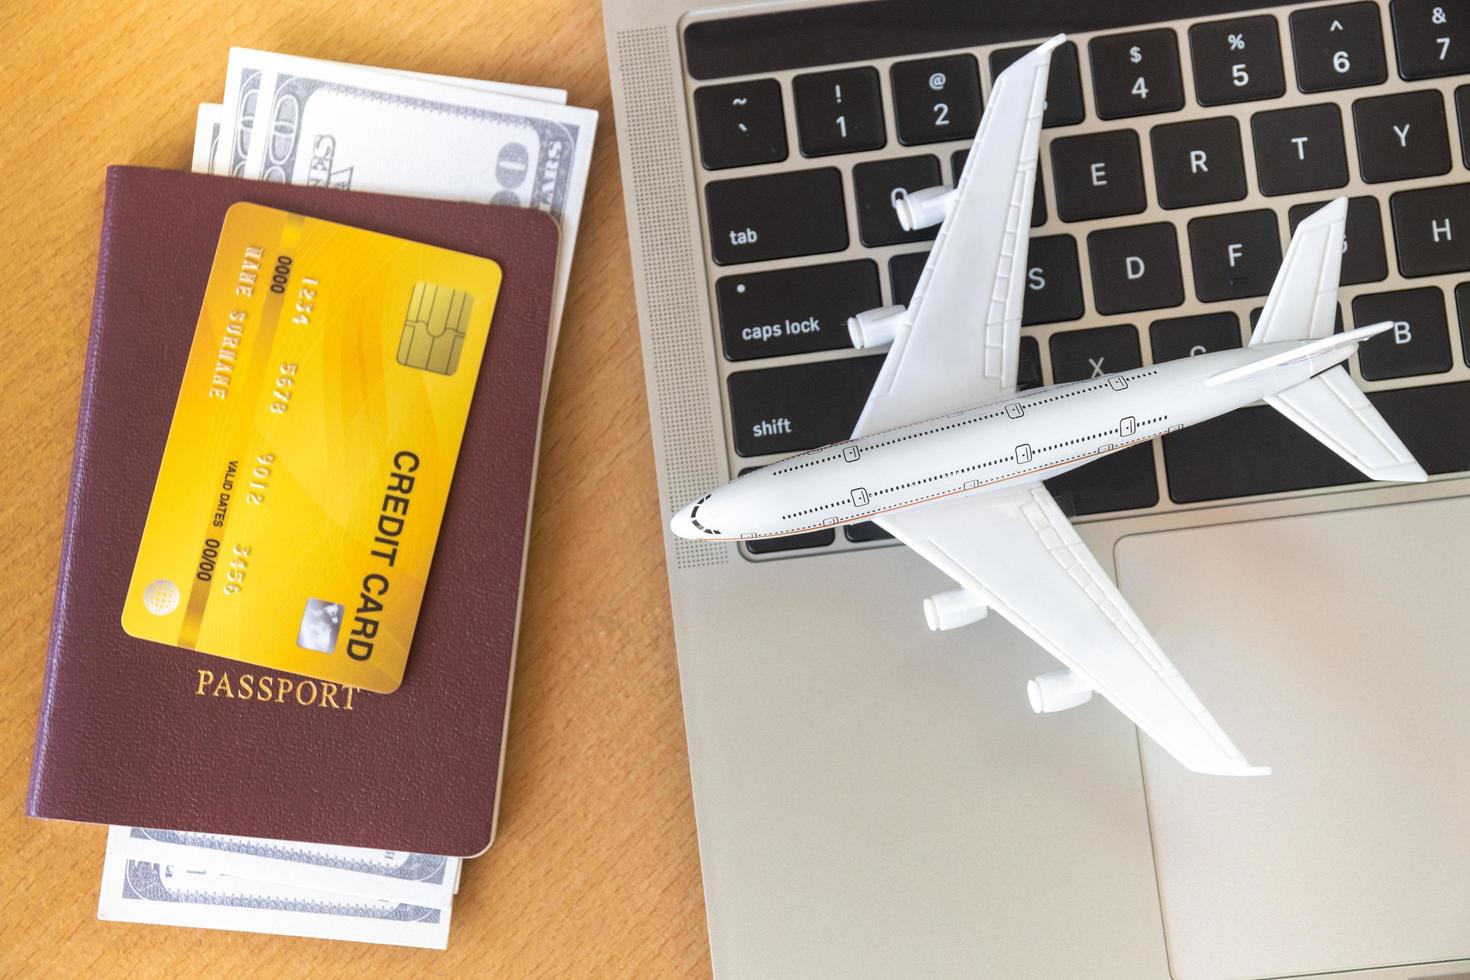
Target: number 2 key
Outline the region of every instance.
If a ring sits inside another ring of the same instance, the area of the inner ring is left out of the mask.
[[[961,55],[895,63],[891,69],[896,125],[899,140],[904,146],[972,138],[978,126],[982,107],[977,63],[972,55]]]

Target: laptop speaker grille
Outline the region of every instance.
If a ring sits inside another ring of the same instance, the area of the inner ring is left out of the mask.
[[[685,158],[670,150],[688,138],[678,108],[683,95],[678,85],[672,33],[664,27],[619,31],[616,44],[623,85],[625,134],[631,159],[634,223],[642,254],[641,279],[650,336],[666,495],[673,508],[681,507],[722,481],[721,429],[708,396],[715,382],[711,358],[711,336],[702,313],[703,282],[699,265],[700,245],[691,239]],[[673,552],[678,569],[726,564],[732,545],[678,539]]]

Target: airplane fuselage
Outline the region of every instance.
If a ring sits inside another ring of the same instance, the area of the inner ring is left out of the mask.
[[[948,497],[982,493],[1019,482],[1050,478],[1127,447],[1225,413],[1294,386],[1351,355],[1352,347],[1339,348],[1307,360],[1273,367],[1239,380],[1209,385],[1207,378],[1300,345],[1290,343],[1215,352],[1076,382],[1020,392],[954,414],[825,446],[764,467],[720,488],[687,508],[675,520],[675,530],[688,537],[709,540],[734,540],[782,536],[867,520]]]

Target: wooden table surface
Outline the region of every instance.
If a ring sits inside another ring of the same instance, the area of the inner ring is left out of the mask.
[[[0,370],[3,572],[0,576],[0,813],[0,974],[7,976],[548,976],[701,976],[710,970],[634,301],[599,4],[592,0],[466,3],[449,0],[277,0],[273,3],[6,1],[0,4],[0,207],[7,302]],[[96,261],[104,170],[112,162],[188,169],[197,103],[219,100],[230,44],[439,73],[566,87],[572,102],[601,112],[581,234],[546,416],[497,843],[465,869],[447,952],[104,922],[95,918],[105,828],[27,819],[23,812],[53,593]]]

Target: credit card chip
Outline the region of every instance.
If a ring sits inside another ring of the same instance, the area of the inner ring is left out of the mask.
[[[412,368],[448,375],[454,374],[459,362],[473,303],[472,296],[467,292],[420,280],[414,285],[406,314],[397,357],[399,363]]]

